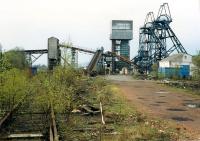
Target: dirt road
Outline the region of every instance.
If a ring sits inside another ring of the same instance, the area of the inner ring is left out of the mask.
[[[107,79],[109,79],[121,89],[122,93],[124,96],[129,102],[134,104],[138,110],[138,111],[143,112],[150,116],[168,120],[174,121],[179,124],[184,126],[189,131],[195,132],[197,134],[195,135],[200,134],[200,97],[190,95],[186,94],[183,92],[174,92],[168,88],[165,87],[156,83],[157,82],[146,80],[134,80],[129,76],[107,76]]]

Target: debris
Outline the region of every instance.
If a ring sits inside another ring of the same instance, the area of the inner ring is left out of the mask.
[[[100,108],[101,114],[102,124],[105,125],[105,123],[103,113],[102,103],[100,101]]]
[[[121,133],[117,132],[113,132],[109,133],[103,133],[106,135],[121,135]]]
[[[74,109],[73,111],[72,109],[72,113],[80,113],[82,112],[78,109]]]
[[[36,134],[30,133],[25,133],[21,134],[12,134],[8,135],[7,139],[8,138],[40,138],[44,136],[40,133],[34,133]]]
[[[162,130],[157,130],[161,133],[166,133]]]
[[[86,131],[97,131],[99,129],[95,128],[75,128],[77,129],[73,129],[73,131],[85,132]]]
[[[99,109],[92,106],[87,105],[83,105],[79,107],[81,108],[79,109],[83,114],[84,115],[95,115],[100,113],[100,110]]]

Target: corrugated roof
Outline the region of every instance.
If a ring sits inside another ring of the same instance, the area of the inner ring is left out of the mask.
[[[169,61],[181,61],[184,55],[187,55],[188,57],[188,54],[180,53],[176,54],[174,54],[168,57],[161,60],[160,62]]]

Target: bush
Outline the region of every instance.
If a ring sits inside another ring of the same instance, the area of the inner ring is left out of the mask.
[[[2,106],[8,110],[12,109],[13,107],[14,106],[20,102],[25,96],[31,92],[30,83],[27,76],[25,72],[14,68],[15,69],[11,69],[7,71],[5,71],[0,73],[0,102]],[[7,107],[4,107],[5,106]]]
[[[193,79],[196,80],[200,81],[200,50],[197,55],[193,57],[193,63],[195,66],[193,69]]]

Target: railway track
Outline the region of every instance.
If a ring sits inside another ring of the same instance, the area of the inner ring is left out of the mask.
[[[55,113],[52,107],[47,111],[43,111],[35,104],[33,99],[29,97],[25,101],[10,112],[5,117],[0,119],[0,141],[8,141],[6,140],[18,141],[73,141],[74,139],[81,140],[99,140],[101,132],[100,130],[101,124],[100,115],[98,111],[92,111],[88,110],[85,114],[84,112],[71,114],[69,118],[68,113]],[[101,131],[105,133],[104,129]],[[109,128],[105,130],[110,130]],[[87,112],[91,112],[90,114]]]
[[[38,106],[34,104],[33,99],[32,97],[29,97],[21,104],[13,109],[13,110],[6,114],[5,113],[6,116],[0,120],[1,125],[0,128],[0,141],[8,140],[17,141],[27,141],[25,140],[32,141],[45,141],[50,140],[52,141],[58,141],[58,136],[57,139],[53,137],[56,129],[55,119],[52,119],[52,110],[46,111],[45,112],[40,109],[42,108],[36,107]]]

